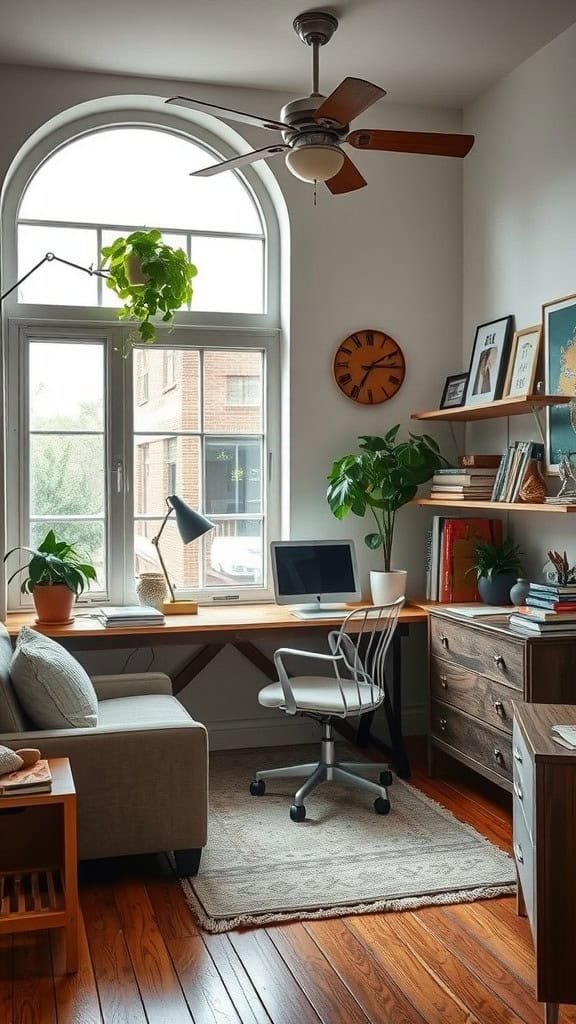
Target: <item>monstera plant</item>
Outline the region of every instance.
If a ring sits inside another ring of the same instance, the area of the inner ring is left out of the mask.
[[[405,570],[392,570],[391,566],[395,524],[398,510],[416,496],[419,486],[429,480],[437,469],[447,464],[433,438],[425,434],[417,435],[410,433],[405,441],[398,438],[400,427],[396,424],[383,437],[362,435],[359,439],[359,452],[346,455],[334,463],[328,477],[329,482],[327,497],[332,513],[341,521],[350,513],[360,517],[370,515],[376,528],[363,539],[370,550],[382,550],[384,571],[373,570],[370,575],[374,602],[384,604],[405,594],[406,574]]]

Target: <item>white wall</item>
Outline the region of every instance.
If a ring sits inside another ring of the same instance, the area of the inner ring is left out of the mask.
[[[353,154],[370,186],[348,197],[333,197],[323,188],[314,208],[311,189],[294,179],[278,160],[272,166],[287,203],[291,230],[290,361],[290,508],[292,537],[353,536],[357,543],[364,587],[375,560],[361,542],[368,525],[357,520],[340,525],[332,518],[325,501],[326,475],[333,460],[353,448],[358,434],[382,432],[396,421],[408,425],[410,411],[436,403],[446,374],[458,368],[461,332],[461,164],[457,161],[389,154]],[[0,183],[23,142],[46,121],[68,107],[102,96],[142,93],[167,96],[181,91],[274,117],[288,97],[275,93],[202,87],[198,85],[4,66],[0,71],[0,93],[7,101],[0,106]],[[383,329],[395,337],[405,352],[408,376],[399,394],[388,404],[374,410],[359,407],[342,396],[331,379],[331,359],[337,344],[352,330],[370,326]],[[254,698],[260,679],[240,661],[228,662],[225,667],[208,669],[184,695],[192,711],[213,724],[221,716],[209,695],[221,677],[220,687],[233,686],[238,699],[233,713],[250,721],[260,715]],[[455,111],[399,107],[385,101],[358,122],[376,127],[447,131],[460,129],[460,115]],[[411,594],[424,592],[424,538],[428,517],[425,511],[411,508],[400,514],[394,564],[409,569]],[[424,630],[416,631],[408,647],[406,699],[417,727],[422,725]],[[249,143],[262,145],[262,132],[242,130]],[[159,666],[164,656],[159,651],[154,665]]]
[[[576,32],[575,25],[513,71],[465,111],[465,129],[476,134],[476,143],[464,165],[464,242],[463,363],[467,366],[475,325],[514,312],[519,328],[540,322],[542,302],[576,292]],[[576,537],[571,517],[519,514],[509,516],[510,528],[526,553],[529,572],[538,574],[546,559],[546,551],[552,546],[576,557]],[[507,445],[506,420],[472,425],[468,431],[468,448],[501,451]],[[530,417],[510,419],[510,438],[539,438]]]

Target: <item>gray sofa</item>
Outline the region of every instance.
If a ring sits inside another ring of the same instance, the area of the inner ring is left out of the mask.
[[[79,859],[87,859],[173,850],[179,875],[196,874],[207,835],[208,783],[208,746],[206,728],[193,720],[171,691],[171,680],[161,673],[93,677],[98,700],[98,724],[97,728],[40,731],[29,728],[10,681],[11,643],[5,628],[0,623],[0,744],[11,748],[38,747],[44,757],[69,757],[77,791]]]

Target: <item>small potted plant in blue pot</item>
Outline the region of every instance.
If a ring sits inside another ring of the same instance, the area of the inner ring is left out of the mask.
[[[500,543],[493,544],[483,540],[478,541],[475,548],[475,560],[472,570],[476,572],[479,594],[483,602],[490,605],[511,605],[510,591],[522,572],[522,558],[520,549],[509,536]]]

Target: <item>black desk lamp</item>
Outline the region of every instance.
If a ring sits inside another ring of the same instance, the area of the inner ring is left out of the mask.
[[[171,495],[166,498],[168,509],[157,535],[151,539],[151,543],[156,547],[158,557],[170,594],[170,601],[163,602],[162,611],[166,614],[196,614],[198,610],[198,604],[194,601],[177,601],[159,546],[160,538],[168,520],[172,513],[175,513],[177,527],[184,544],[191,543],[214,528],[214,524],[201,514],[189,507],[182,499],[175,495]]]

